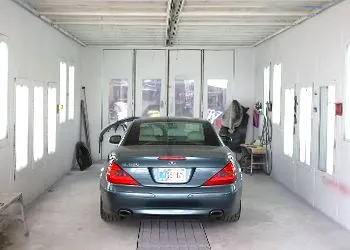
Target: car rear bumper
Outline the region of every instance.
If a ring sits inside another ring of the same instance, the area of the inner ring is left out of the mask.
[[[233,214],[239,211],[242,191],[238,185],[215,187],[183,188],[160,188],[132,187],[116,186],[110,185],[106,188],[101,187],[101,199],[104,210],[109,213],[118,213],[122,210],[128,210],[134,215],[176,216],[208,216],[213,211],[221,211],[225,214]]]

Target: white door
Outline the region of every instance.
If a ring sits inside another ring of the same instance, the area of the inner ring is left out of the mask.
[[[169,116],[192,117],[200,117],[201,87],[201,50],[173,50],[169,52],[170,59],[169,72],[169,89],[168,114]]]
[[[233,89],[233,83],[234,55],[234,51],[210,51],[204,50],[204,71],[203,94],[203,118],[209,120],[218,131],[221,126],[221,121],[223,113],[228,106],[232,100],[234,90]]]
[[[149,117],[166,116],[167,104],[167,79],[166,75],[167,69],[167,59],[165,50],[136,50],[136,81],[135,104],[135,115],[141,117]]]
[[[101,129],[114,122],[131,116],[134,114],[133,82],[133,70],[134,50],[105,50],[103,54],[103,87],[102,94],[103,92],[102,115],[102,127]],[[106,159],[107,154],[116,146],[108,142],[110,135],[116,134],[115,131],[111,131],[105,134],[101,152],[102,159]],[[123,130],[116,132],[122,134]]]

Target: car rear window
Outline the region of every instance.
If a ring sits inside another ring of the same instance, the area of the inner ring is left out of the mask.
[[[135,122],[130,129],[123,143],[124,146],[141,145],[196,145],[221,146],[216,133],[210,123],[202,122],[180,121],[149,121],[141,122]]]

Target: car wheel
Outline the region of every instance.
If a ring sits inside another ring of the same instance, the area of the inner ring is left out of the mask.
[[[121,220],[121,219],[118,215],[114,214],[107,213],[103,208],[102,198],[101,200],[100,198],[100,215],[102,219],[103,220],[108,223],[113,223]]]
[[[92,165],[92,161],[90,153],[88,149],[83,142],[82,143],[81,141],[77,143],[75,147],[76,157],[77,162],[81,171],[85,170],[86,169]]]
[[[240,200],[240,205],[239,210],[238,212],[234,214],[228,215],[222,217],[222,220],[229,222],[236,222],[240,219],[241,211],[241,202]]]

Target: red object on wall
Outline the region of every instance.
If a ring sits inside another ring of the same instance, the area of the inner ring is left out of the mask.
[[[258,111],[256,110],[254,110],[253,117],[253,126],[257,128],[259,128],[259,120],[260,116]]]
[[[334,104],[336,105],[335,109],[336,107],[336,115],[338,116],[342,116],[343,114],[343,107],[342,103],[338,103]]]

